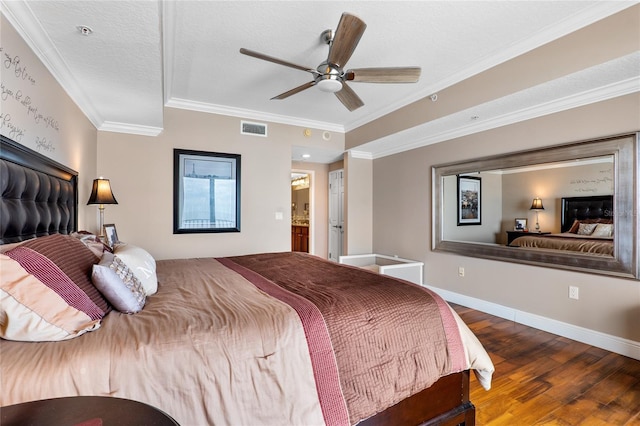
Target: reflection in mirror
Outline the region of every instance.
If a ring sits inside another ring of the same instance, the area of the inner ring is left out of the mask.
[[[433,248],[437,251],[446,251],[470,256],[490,258],[576,270],[587,270],[605,274],[638,278],[637,245],[637,188],[634,184],[637,178],[638,141],[636,134],[617,137],[433,167]],[[478,208],[482,213],[481,220],[461,226],[457,219],[462,197],[457,184],[461,177],[472,177],[480,181],[482,190]]]
[[[529,166],[497,169],[462,175],[480,178],[482,183],[482,220],[479,226],[457,226],[455,221],[444,219],[443,240],[507,245],[509,233],[518,231],[536,233],[535,224],[539,224],[540,232],[545,234],[560,234],[562,221],[562,199],[570,197],[583,197],[608,195],[612,196],[614,191],[614,179],[613,174],[614,158],[612,154],[606,156],[540,164],[533,164]],[[443,176],[443,217],[449,218],[454,216],[457,206],[456,175]],[[543,209],[539,210],[531,209],[534,198],[539,198]],[[516,230],[516,219],[524,219],[522,229]]]

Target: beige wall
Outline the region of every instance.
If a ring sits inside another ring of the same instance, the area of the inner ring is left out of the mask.
[[[372,160],[352,157],[350,153],[345,156],[344,164],[345,176],[344,214],[345,224],[343,254],[348,255],[373,253],[372,234],[373,219],[372,215],[373,197],[372,175],[373,165]]]
[[[578,141],[640,130],[640,94],[636,93],[607,101],[551,115],[375,160],[373,171],[373,250],[378,253],[393,254],[425,262],[425,283],[446,290],[570,324],[640,342],[640,282],[636,281],[539,267],[465,257],[431,251],[431,167],[440,164]],[[570,300],[567,296],[567,285],[580,286],[580,301]],[[458,266],[466,267],[466,277],[458,277]]]
[[[96,228],[98,221],[96,206],[85,206],[90,194],[92,181],[96,176],[96,155],[97,131],[6,19],[4,15],[0,15],[0,46],[3,63],[0,72],[3,94],[0,110],[0,133],[5,136],[60,163],[78,172],[79,176],[78,184],[79,194],[78,225],[79,229]],[[7,67],[7,58],[11,58],[11,65]],[[38,120],[33,117],[42,115]]]
[[[373,252],[396,255],[425,262],[425,283],[462,295],[561,322],[640,342],[640,284],[636,281],[464,257],[431,251],[432,225],[431,167],[435,165],[626,133],[640,130],[640,95],[636,93],[593,104],[374,160],[373,177]],[[346,137],[346,148],[350,149],[367,142],[533,86],[638,51],[640,47],[640,4],[619,13],[438,92],[437,103],[425,98],[348,133]],[[567,298],[567,285],[580,286],[580,300],[576,302]],[[466,277],[457,277],[460,265],[466,269]]]
[[[139,136],[106,132],[98,132],[98,173],[111,180],[113,189],[120,205],[107,207],[105,222],[116,224],[119,238],[147,249],[158,259],[237,255],[259,252],[289,251],[291,247],[291,209],[290,174],[292,169],[291,146],[317,143],[328,144],[318,136],[318,141],[304,137],[302,128],[292,126],[269,123],[268,138],[240,134],[240,118],[169,108],[165,108],[164,131],[157,137]],[[173,148],[178,148],[237,154],[241,154],[241,233],[191,234],[173,235]],[[334,135],[330,143],[343,144],[343,139]],[[282,213],[284,220],[275,220],[276,213]]]

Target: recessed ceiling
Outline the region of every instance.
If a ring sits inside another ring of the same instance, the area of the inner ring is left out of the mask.
[[[2,11],[51,72],[99,130],[155,135],[163,129],[163,105],[341,132],[347,132],[395,110],[621,10],[634,4],[630,2],[572,1],[356,1],[57,1],[2,1]],[[314,69],[326,59],[329,47],[319,37],[325,29],[335,29],[343,11],[355,14],[368,25],[346,68],[401,66],[421,66],[423,75],[416,84],[377,84],[352,82],[350,86],[364,102],[364,106],[350,113],[331,93],[324,93],[314,87],[282,100],[269,100],[277,95],[311,80],[311,74],[240,54],[243,47]],[[547,95],[564,89],[547,85],[461,114],[485,118],[506,111],[548,102]],[[374,142],[361,151],[385,152],[385,139]],[[629,77],[608,72],[621,64],[611,64],[605,73],[609,80]],[[435,134],[447,134],[447,120],[431,124],[439,127]],[[578,90],[573,81],[555,82],[568,90]],[[94,32],[87,36],[77,29],[83,24]]]

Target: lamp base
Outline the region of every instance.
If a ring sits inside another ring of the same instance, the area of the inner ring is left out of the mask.
[[[99,228],[99,236],[100,238],[104,238],[105,237],[104,230],[104,209],[105,209],[104,205],[100,205],[99,208],[100,213]]]

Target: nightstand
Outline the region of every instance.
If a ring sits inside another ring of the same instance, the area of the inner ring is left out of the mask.
[[[535,232],[513,231],[506,231],[507,233],[507,245],[510,245],[512,241],[519,237],[527,235],[532,236],[537,236],[548,235],[551,233],[549,232]]]
[[[166,413],[145,403],[127,399],[113,397],[91,396],[78,396],[76,397],[65,397],[33,401],[2,407],[0,423],[8,425],[29,425],[33,424],[55,426],[78,425],[76,424],[102,426],[114,425],[129,426],[145,425],[168,426],[180,426],[177,422]]]

